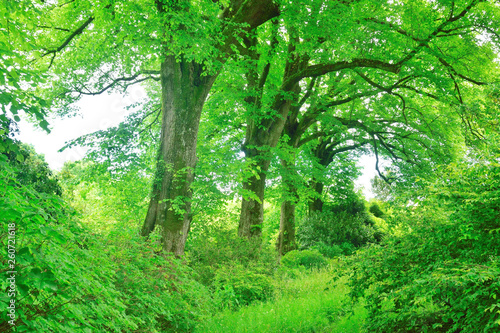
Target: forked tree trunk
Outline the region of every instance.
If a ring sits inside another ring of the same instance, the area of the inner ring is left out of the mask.
[[[337,154],[348,151],[356,149],[363,146],[367,144],[367,141],[360,142],[347,146],[339,147],[340,141],[325,141],[321,140],[320,143],[314,152],[315,156],[322,167],[326,169],[330,165]],[[324,183],[317,178],[313,177],[309,185],[314,193],[314,198],[308,203],[309,209],[309,216],[317,212],[322,212],[324,203],[322,199],[323,189],[324,191]],[[352,124],[350,121],[348,125]]]
[[[266,174],[270,165],[271,157],[268,150],[276,146],[283,132],[288,114],[294,101],[293,97],[278,95],[271,108],[276,111],[276,115],[269,119],[262,120],[258,125],[253,119],[249,118],[243,150],[245,151],[246,158],[254,160],[257,164],[259,175],[257,178],[255,175],[243,182],[243,189],[252,191],[258,198],[258,200],[249,196],[243,198],[242,202],[239,227],[238,232],[238,236],[249,238],[253,236],[260,236],[263,222],[263,210],[265,183]],[[298,70],[306,66],[308,62],[298,57],[295,61],[287,64],[283,78],[284,83]],[[287,92],[297,94],[299,90],[298,82],[292,85]],[[294,46],[290,46],[290,52],[294,50]]]
[[[162,109],[162,120],[161,141],[159,150],[151,200],[142,230],[142,235],[147,236],[157,225],[162,226],[162,243],[164,250],[179,255],[184,254],[184,248],[191,221],[191,192],[190,188],[194,175],[193,171],[196,164],[196,148],[200,117],[202,109],[215,77],[207,76],[201,77],[201,65],[191,62],[182,61],[177,62],[174,56],[167,56],[161,67]]]
[[[250,238],[256,236],[260,238],[263,221],[263,210],[266,176],[271,160],[268,149],[276,146],[281,135],[285,122],[282,117],[278,117],[268,126],[269,130],[253,128],[253,130],[247,128],[247,134],[243,149],[246,155],[246,159],[254,160],[254,166],[257,171],[257,175],[252,175],[243,182],[243,188],[245,192],[250,191],[254,194],[252,196],[243,194],[238,232],[239,237]],[[290,101],[283,100],[278,109],[286,115],[290,106]]]

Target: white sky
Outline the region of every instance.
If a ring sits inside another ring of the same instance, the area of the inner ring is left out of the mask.
[[[374,194],[372,193],[372,189],[370,180],[374,178],[377,173],[375,167],[376,160],[374,155],[365,155],[360,158],[359,164],[363,167],[362,172],[363,173],[355,182],[356,187],[362,189],[364,195],[367,200],[374,198]]]
[[[139,87],[131,87],[128,95],[115,94],[94,96],[87,96],[81,99],[77,104],[81,111],[81,116],[70,118],[62,118],[48,119],[52,130],[50,134],[24,120],[19,123],[20,134],[16,137],[21,141],[33,145],[38,153],[44,155],[46,160],[52,169],[57,170],[61,169],[65,161],[73,161],[81,159],[85,155],[86,148],[76,147],[59,152],[57,151],[64,146],[66,142],[77,138],[83,135],[115,126],[121,122],[129,114],[125,107],[146,97],[144,90]],[[363,167],[363,175],[356,180],[356,187],[362,189],[366,199],[373,198],[370,182],[376,173],[375,168],[375,158],[371,156],[364,156],[360,159],[360,163]]]
[[[106,94],[95,96],[85,96],[76,104],[80,109],[81,116],[63,119],[59,118],[49,119],[51,131],[49,135],[43,130],[24,120],[19,123],[20,134],[16,137],[21,141],[33,145],[38,153],[45,155],[45,159],[53,170],[57,170],[61,169],[65,161],[73,161],[81,159],[84,156],[86,149],[81,147],[75,147],[71,149],[67,149],[59,153],[58,150],[64,146],[66,142],[77,138],[83,135],[115,126],[121,122],[129,113],[125,107],[146,97],[144,90],[140,87],[130,87],[128,94],[124,96],[117,93],[113,94]]]

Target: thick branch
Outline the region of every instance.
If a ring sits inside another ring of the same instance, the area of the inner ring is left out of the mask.
[[[302,79],[306,77],[315,77],[324,75],[331,72],[339,71],[344,69],[367,68],[381,69],[388,72],[398,74],[402,66],[398,64],[392,64],[390,63],[372,59],[354,59],[350,61],[342,61],[330,64],[325,64],[311,65],[300,71],[296,74],[291,76],[288,80],[283,83],[282,89],[287,90]]]
[[[455,75],[469,82],[473,83],[477,85],[487,85],[488,83],[480,81],[475,80],[457,72],[453,67],[452,65],[447,62],[447,61],[440,57],[438,58],[441,63]]]

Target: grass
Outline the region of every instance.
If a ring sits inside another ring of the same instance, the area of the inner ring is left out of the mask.
[[[199,325],[195,332],[220,332],[229,333],[250,332],[254,333],[263,332],[332,332],[357,333],[362,332],[362,328],[366,314],[362,304],[355,306],[353,314],[349,312],[350,308],[346,305],[348,289],[346,285],[347,277],[342,277],[333,283],[331,278],[334,274],[331,269],[308,271],[291,271],[276,278],[277,287],[274,299],[265,303],[256,303],[241,308],[237,311],[226,310]]]

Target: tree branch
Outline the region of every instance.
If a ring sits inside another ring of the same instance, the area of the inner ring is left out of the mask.
[[[376,142],[377,141],[374,136],[372,136],[373,140],[373,144],[374,152],[376,159],[376,161],[375,168],[381,179],[383,179],[386,183],[390,185],[391,183],[391,181],[386,177],[382,174],[379,168],[379,157],[378,150]]]
[[[99,95],[110,89],[115,87],[118,84],[122,82],[132,82],[123,86],[126,90],[129,86],[151,79],[159,82],[159,78],[149,75],[143,78],[137,79],[140,76],[146,74],[155,74],[159,72],[149,70],[145,70],[135,74],[130,77],[122,77],[115,79],[110,83],[99,90],[94,92],[88,91],[86,92],[79,89],[76,89],[72,91],[66,91],[66,93],[76,92],[82,95],[90,95],[92,96]]]
[[[474,0],[461,12],[455,16],[451,16],[439,25],[435,30],[419,43],[417,47],[416,47],[405,57],[396,64],[401,65],[405,63],[411,59],[423,48],[428,46],[431,40],[444,30],[448,25],[462,18],[475,6],[479,3],[486,0]]]
[[[354,59],[350,61],[340,61],[335,63],[327,64],[310,65],[296,74],[291,76],[290,78],[283,83],[282,89],[286,90],[305,77],[315,77],[345,69],[368,68],[380,69],[395,74],[399,73],[401,66],[400,64],[394,64],[373,59]]]
[[[469,82],[473,83],[477,85],[487,85],[488,83],[480,81],[475,80],[457,72],[453,67],[452,65],[447,62],[447,61],[440,57],[438,57],[438,59],[441,63],[442,64],[454,74],[459,77]]]
[[[49,69],[52,66],[54,58],[55,58],[55,54],[63,49],[77,36],[83,33],[84,30],[93,22],[94,18],[95,17],[90,17],[85,21],[72,33],[65,39],[61,45],[56,48],[51,50],[47,50],[47,52],[41,56],[44,57],[50,54],[54,54],[49,65]]]

